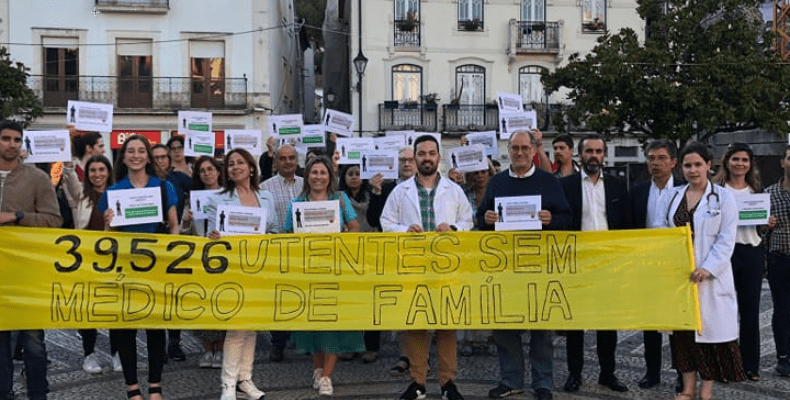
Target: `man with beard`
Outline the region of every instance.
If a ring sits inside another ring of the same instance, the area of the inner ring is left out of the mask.
[[[60,227],[62,220],[55,191],[48,176],[36,167],[20,162],[20,154],[23,141],[23,127],[17,123],[9,120],[0,122],[0,226]],[[35,400],[46,400],[48,390],[47,375],[47,358],[43,330],[0,331],[0,399],[14,399],[13,386],[14,368],[12,360],[12,343],[16,341],[22,346],[28,399]],[[21,265],[4,265],[5,268],[27,268]]]
[[[557,178],[561,178],[578,172],[579,170],[578,166],[573,159],[573,140],[571,136],[567,134],[560,134],[552,142],[555,163],[552,167],[552,171]]]
[[[432,136],[424,135],[417,138],[414,143],[414,155],[417,162],[417,175],[399,184],[393,190],[385,204],[380,220],[384,232],[408,232],[419,233],[431,231],[445,232],[471,229],[473,225],[471,207],[461,187],[447,178],[442,178],[438,171],[440,158],[438,141]],[[428,356],[431,338],[429,331],[401,331],[402,346],[410,362],[410,373],[413,381],[399,399],[404,400],[424,399],[426,392],[425,387],[428,369]],[[447,400],[464,400],[459,392],[453,381],[457,368],[456,333],[450,330],[436,330],[437,354],[439,366],[439,379],[442,397]]]
[[[561,179],[561,183],[572,212],[571,230],[596,231],[615,229],[627,229],[632,227],[629,196],[626,182],[612,176],[604,177],[602,172],[606,150],[606,145],[601,135],[588,135],[578,143],[578,151],[582,167],[580,172]],[[599,384],[609,387],[612,391],[623,392],[628,391],[627,387],[621,383],[615,375],[615,355],[617,339],[617,331],[597,331],[597,351],[600,367]],[[584,331],[567,331],[567,360],[569,375],[564,385],[564,390],[570,392],[578,391],[581,384],[581,374],[583,366]]]

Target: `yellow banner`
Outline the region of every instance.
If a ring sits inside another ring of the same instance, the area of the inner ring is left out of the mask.
[[[192,236],[155,235],[11,227],[0,228],[0,330],[24,329],[125,328],[159,328],[263,330],[542,329],[700,329],[696,289],[687,279],[694,263],[688,228],[595,232],[473,232],[405,234],[319,234],[228,237],[218,241]]]

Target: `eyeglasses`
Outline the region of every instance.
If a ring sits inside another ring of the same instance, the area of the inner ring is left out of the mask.
[[[199,171],[200,174],[206,174],[210,173],[217,172],[217,169],[212,167],[213,168],[200,168]]]

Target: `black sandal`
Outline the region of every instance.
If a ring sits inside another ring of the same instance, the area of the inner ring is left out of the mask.
[[[160,386],[156,387],[149,387],[148,393],[150,397],[151,394],[162,394],[162,387]]]
[[[409,370],[410,365],[408,357],[400,357],[398,361],[395,364],[390,370],[390,374],[393,376],[398,376],[402,375]]]
[[[140,396],[142,399],[142,395],[141,392],[139,388],[136,389],[127,391],[127,398],[130,399],[135,398],[133,397]]]

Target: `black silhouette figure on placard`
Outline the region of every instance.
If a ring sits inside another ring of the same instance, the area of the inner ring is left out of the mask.
[[[499,203],[497,208],[498,214],[498,222],[504,222],[503,219],[503,208],[502,203]]]
[[[502,124],[502,128],[501,128],[503,133],[505,133],[507,132],[506,123],[506,119],[504,118],[503,117],[501,122]]]
[[[457,164],[456,154],[454,153],[451,154],[451,159],[453,166],[453,168],[457,168],[458,167]]]
[[[73,104],[72,107],[70,109],[70,121],[71,123],[75,123],[76,122],[75,120],[76,108]]]
[[[300,209],[297,208],[295,212],[296,219],[296,223],[298,228],[302,228],[302,222],[301,217],[302,213],[301,213]]]
[[[379,145],[375,145],[375,150],[379,150]]]
[[[275,123],[273,123],[272,126],[273,130],[272,128],[274,135],[278,134],[277,128],[277,124]]]
[[[342,147],[341,145],[341,152],[343,157],[347,156],[346,155],[346,152],[344,144]]]
[[[224,231],[225,229],[224,225],[225,219],[225,214],[224,209],[222,212],[221,210],[220,216],[219,214],[220,220],[219,229],[220,231]]]
[[[116,210],[117,214],[121,217],[123,217],[123,213],[121,208],[121,204],[120,201],[117,200],[116,203]]]
[[[200,211],[201,211],[200,201],[199,197],[197,200],[196,198],[196,202],[197,210]]]
[[[231,137],[232,136],[228,135],[227,140],[227,146],[230,150],[231,146]]]
[[[328,126],[329,121],[330,117],[330,114],[328,113],[327,112],[325,122],[325,126]]]
[[[182,125],[183,129],[186,129],[186,119],[185,117],[182,121]]]
[[[410,147],[413,143],[413,137],[410,136],[408,140],[408,144]]]
[[[31,146],[31,142],[29,136],[27,136],[25,137],[25,141],[26,151],[27,151],[29,155],[33,155],[32,149]]]
[[[363,172],[367,172],[367,167],[366,163],[367,159],[365,155],[363,155],[361,160],[362,162],[362,170]]]
[[[192,138],[190,137],[188,141],[188,146],[191,150],[192,148]]]
[[[500,110],[503,106],[503,104],[501,96],[498,100],[499,102],[499,104]]]

